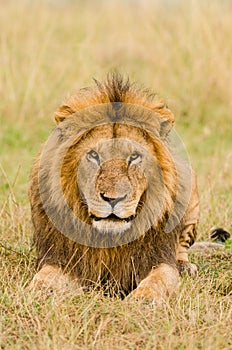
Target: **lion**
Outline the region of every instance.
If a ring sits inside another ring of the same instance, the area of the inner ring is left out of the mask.
[[[173,129],[174,117],[173,113],[147,89],[142,89],[118,73],[108,75],[104,82],[95,81],[96,87],[82,89],[74,96],[66,100],[55,112],[56,127],[32,167],[29,194],[34,232],[33,238],[37,254],[37,272],[30,284],[30,289],[46,288],[68,290],[84,290],[98,287],[136,300],[143,299],[159,303],[178,290],[181,272],[185,269],[195,274],[196,266],[188,261],[188,250],[195,240],[199,218],[199,201],[195,174],[187,161],[179,158],[170,141],[170,134]]]

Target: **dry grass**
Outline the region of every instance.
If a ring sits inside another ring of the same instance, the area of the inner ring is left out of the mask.
[[[108,70],[116,67],[144,85],[152,88],[165,98],[176,115],[178,130],[187,147],[192,162],[198,173],[202,215],[199,233],[200,238],[206,239],[209,228],[215,224],[231,230],[232,156],[231,117],[232,99],[232,39],[231,35],[232,7],[230,1],[173,1],[167,6],[168,1],[111,1],[77,1],[9,2],[1,1],[0,28],[0,96],[0,167],[1,297],[1,309],[0,348],[5,349],[108,349],[196,349],[223,350],[232,348],[231,261],[232,256],[230,246],[222,253],[194,254],[191,259],[199,265],[199,276],[194,280],[184,279],[178,295],[174,297],[162,309],[154,309],[142,304],[132,304],[94,292],[78,297],[71,296],[29,295],[24,290],[34,273],[35,252],[30,248],[31,227],[27,195],[28,174],[33,158],[53,126],[52,113],[64,97],[80,87],[91,84],[90,77],[103,78]]]

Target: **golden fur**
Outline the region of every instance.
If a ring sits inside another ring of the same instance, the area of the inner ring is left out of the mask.
[[[34,229],[34,239],[37,251],[37,266],[39,270],[31,284],[30,288],[38,288],[43,283],[48,284],[44,276],[44,269],[50,273],[55,269],[59,268],[77,281],[79,286],[86,287],[98,284],[106,288],[113,287],[120,293],[137,298],[142,297],[158,301],[175,290],[179,282],[178,268],[188,264],[188,249],[194,242],[199,213],[197,188],[193,172],[189,199],[185,198],[187,189],[184,165],[176,165],[166,138],[174,123],[174,117],[170,110],[161,102],[156,102],[148,90],[141,90],[115,73],[103,83],[96,82],[97,88],[85,89],[65,102],[55,113],[55,118],[58,125],[56,131],[54,145],[47,148],[37,159],[32,169],[30,189],[29,193]],[[66,202],[76,216],[89,227],[89,232],[77,232],[83,241],[66,235],[70,222],[67,212],[60,197],[59,183]],[[99,108],[104,115],[112,105],[111,115],[112,122],[96,124],[91,127],[85,127],[88,123],[88,109]],[[133,121],[128,124],[123,122],[123,114],[128,105],[130,118],[135,118],[135,111],[145,110],[154,116],[154,125],[149,124],[149,117],[145,123],[142,116],[141,128]],[[177,199],[178,208],[186,202],[186,210],[169,232],[165,227],[169,221],[178,218]],[[50,217],[55,213],[61,219],[62,234]],[[57,166],[60,162],[62,152],[65,153],[58,173]],[[181,181],[182,192],[178,193],[178,181]],[[44,207],[49,203],[49,213]],[[149,131],[156,128],[156,135]],[[125,232],[130,236],[124,241]],[[82,112],[87,113],[83,121]],[[83,128],[81,135],[76,131]],[[56,287],[57,282],[51,286]]]

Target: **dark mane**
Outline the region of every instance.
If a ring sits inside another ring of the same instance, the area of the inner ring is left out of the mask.
[[[109,100],[109,102],[125,102],[126,96],[132,89],[134,84],[130,83],[129,77],[123,77],[120,73],[116,72],[111,73],[107,75],[107,76],[106,80],[102,83],[95,79],[94,80],[100,93],[105,95],[106,94]]]
[[[131,82],[128,76],[124,76],[116,71],[108,74],[106,80],[100,83],[97,79],[93,79],[100,93],[108,97],[109,102],[127,102],[129,96],[139,96],[141,100],[151,101],[155,98],[156,94],[148,89],[144,89],[135,84]]]

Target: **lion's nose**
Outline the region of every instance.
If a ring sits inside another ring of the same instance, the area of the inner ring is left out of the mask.
[[[102,199],[107,202],[112,206],[113,209],[117,203],[124,200],[125,199],[127,195],[125,193],[125,195],[121,197],[113,198],[105,196],[105,195],[106,194],[102,193],[100,194]]]

